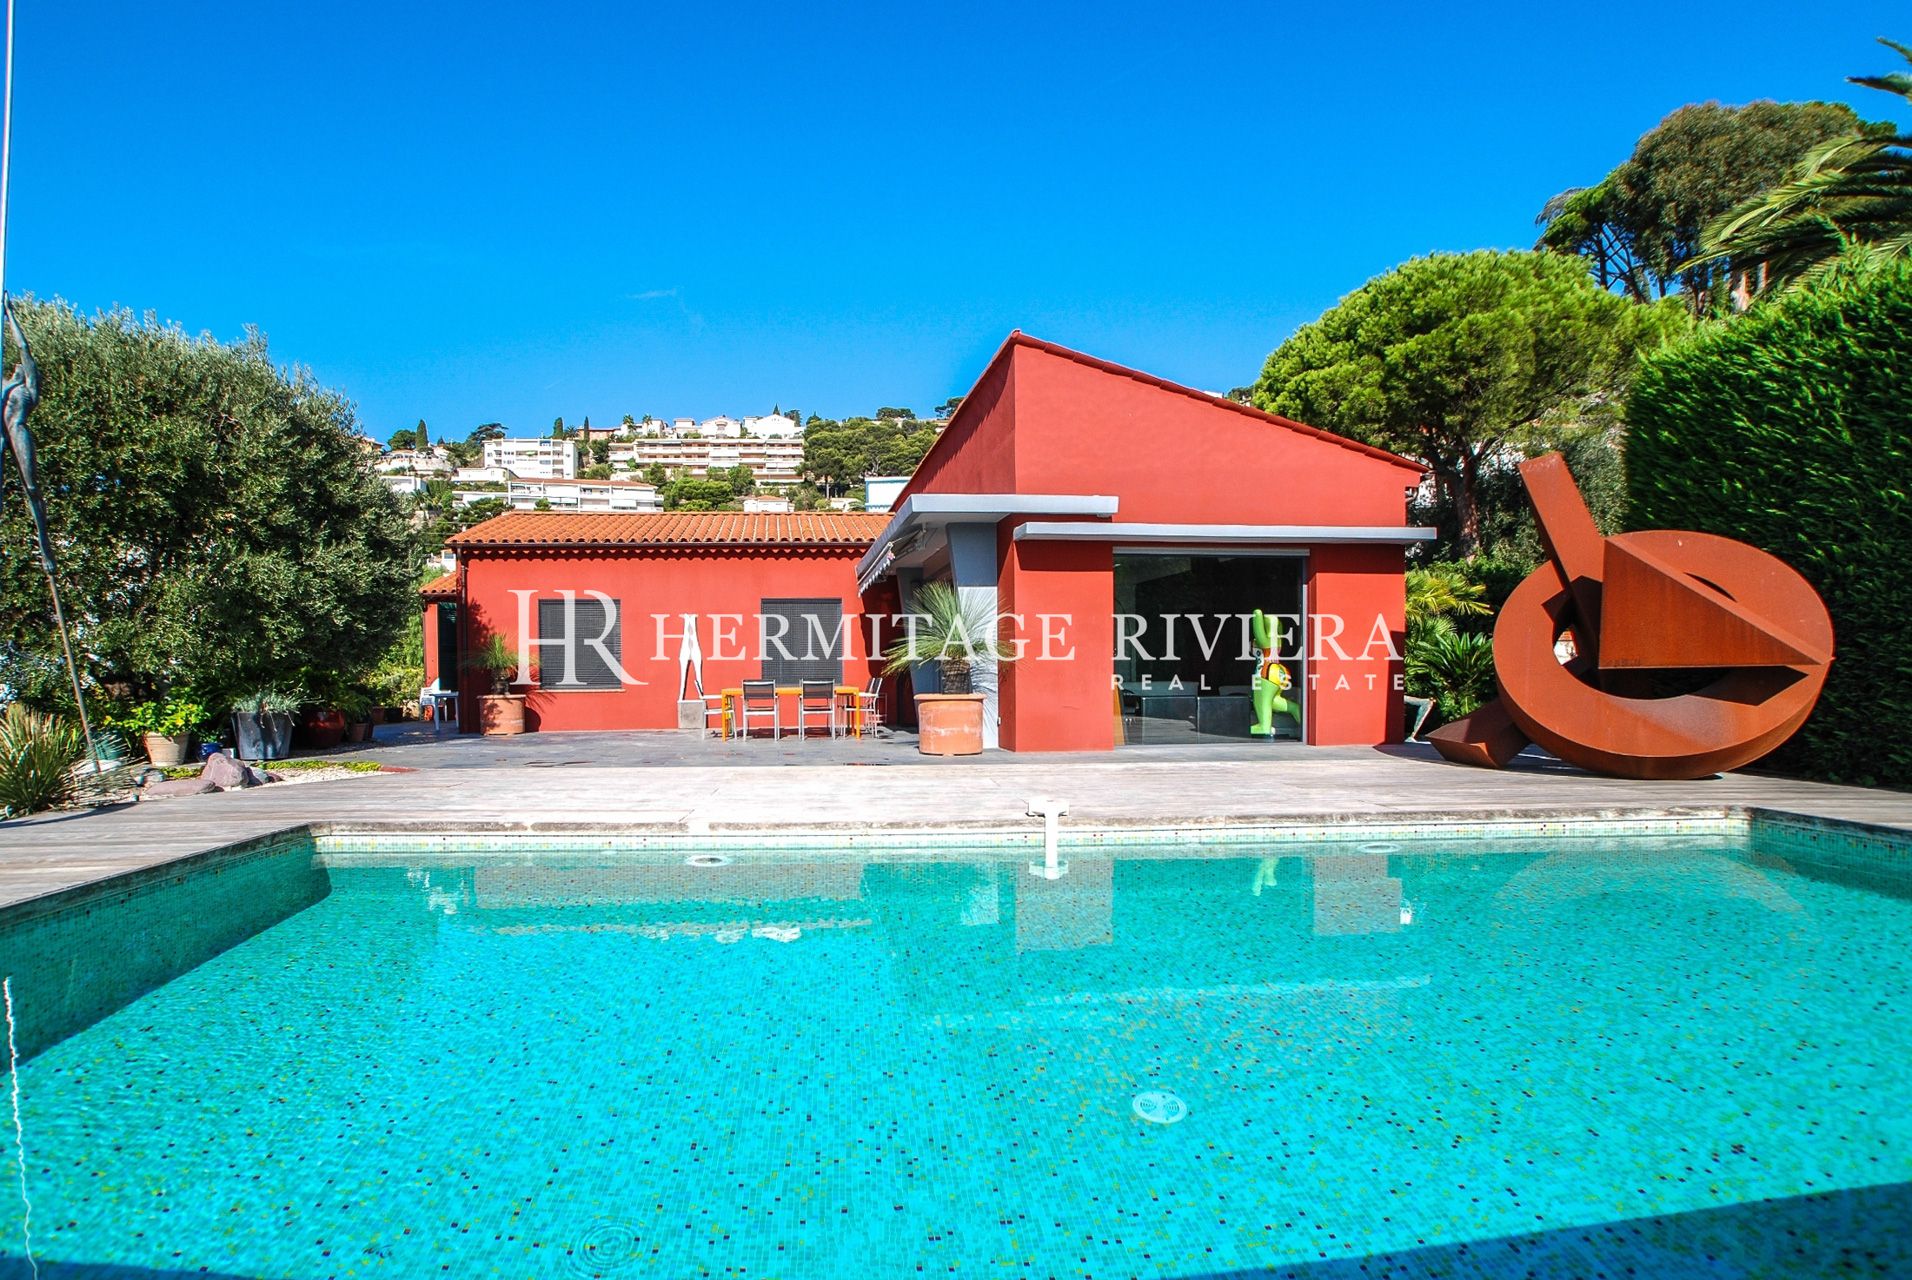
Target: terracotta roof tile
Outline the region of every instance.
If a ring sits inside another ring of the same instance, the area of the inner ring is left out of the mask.
[[[419,588],[418,595],[424,599],[456,599],[458,593],[457,574],[453,572],[442,575],[427,582]]]
[[[790,512],[780,513],[706,512],[592,513],[513,511],[488,519],[448,539],[446,545],[460,550],[469,548],[753,545],[766,544],[855,547],[872,545],[891,517],[880,513]]]

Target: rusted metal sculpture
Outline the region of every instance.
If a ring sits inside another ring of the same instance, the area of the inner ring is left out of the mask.
[[[1509,596],[1496,623],[1493,648],[1501,698],[1427,736],[1445,759],[1502,768],[1530,742],[1593,772],[1643,779],[1697,778],[1750,763],[1774,749],[1804,723],[1820,694],[1833,654],[1832,622],[1816,592],[1799,574],[1766,552],[1713,534],[1655,530],[1601,537],[1560,455],[1551,454],[1520,465],[1549,559]],[[1662,687],[1682,673],[1699,687],[1669,694]]]

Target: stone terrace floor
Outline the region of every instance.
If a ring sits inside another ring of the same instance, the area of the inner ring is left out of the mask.
[[[1535,754],[1500,773],[1450,765],[1419,744],[1385,748],[1318,748],[1266,743],[1134,748],[1082,756],[1003,754],[944,760],[921,757],[908,738],[723,742],[674,733],[549,733],[509,739],[428,735],[414,726],[390,726],[375,743],[338,752],[409,770],[40,816],[0,823],[0,906],[312,822],[335,829],[560,830],[594,827],[705,834],[771,829],[1029,828],[1029,799],[1050,796],[1070,803],[1064,828],[1451,818],[1474,819],[1578,813],[1643,814],[1752,807],[1912,829],[1912,793],[1834,787],[1747,773],[1673,784],[1596,778]]]

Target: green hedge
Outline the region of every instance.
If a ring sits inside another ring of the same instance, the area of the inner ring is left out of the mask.
[[[1648,360],[1630,396],[1626,451],[1630,528],[1696,529],[1737,538],[1777,555],[1804,575],[1821,593],[1834,620],[1836,655],[1824,694],[1810,722],[1765,764],[1796,775],[1852,783],[1912,788],[1912,265],[1844,267],[1811,287],[1761,304],[1746,314],[1665,350]]]

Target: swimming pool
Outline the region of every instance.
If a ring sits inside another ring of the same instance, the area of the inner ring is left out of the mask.
[[[1302,1275],[1899,1275],[1912,1273],[1912,1113],[1912,879],[1903,849],[1808,830],[1762,834],[1702,823],[1678,835],[1455,837],[1414,833],[1068,848],[1059,879],[1033,874],[1028,849],[764,849],[649,847],[339,840],[271,847],[166,885],[34,919],[0,936],[27,1057],[17,1073],[34,1253],[52,1275],[385,1276],[864,1275],[1203,1276],[1265,1268]],[[156,961],[185,970],[117,1008],[96,1009],[101,974]],[[0,1175],[0,1251],[26,1274],[11,1139]]]

